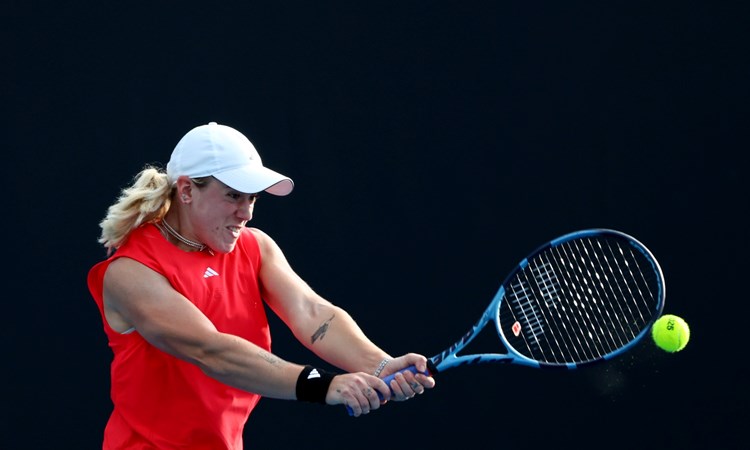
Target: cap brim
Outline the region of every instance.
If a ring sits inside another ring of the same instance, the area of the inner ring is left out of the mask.
[[[289,178],[272,170],[262,166],[245,166],[243,167],[213,174],[214,177],[231,188],[244,193],[255,193],[264,191],[277,196],[284,196],[289,194],[293,189],[294,185],[293,181]]]

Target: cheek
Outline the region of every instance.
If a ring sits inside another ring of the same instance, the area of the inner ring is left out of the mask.
[[[212,202],[207,202],[198,212],[202,221],[208,228],[215,229],[222,227],[222,224],[226,221],[228,217],[232,215],[235,208],[232,207],[225,202],[219,200]]]

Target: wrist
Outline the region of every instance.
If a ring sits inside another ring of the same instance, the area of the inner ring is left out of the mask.
[[[379,377],[385,367],[391,360],[390,358],[384,358],[376,369],[373,374],[374,376]]]
[[[309,366],[305,366],[298,377],[296,385],[296,396],[298,401],[302,401],[325,404],[328,390],[332,381],[336,374]]]

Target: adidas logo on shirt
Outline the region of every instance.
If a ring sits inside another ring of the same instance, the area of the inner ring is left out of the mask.
[[[321,376],[317,369],[315,369],[313,368],[307,377],[308,380],[316,378],[320,378]]]
[[[215,271],[215,270],[209,267],[208,266],[204,273],[204,278],[207,278],[220,275]]]

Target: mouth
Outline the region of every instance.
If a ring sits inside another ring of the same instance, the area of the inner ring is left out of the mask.
[[[227,228],[232,234],[235,238],[238,238],[240,236],[243,226],[228,226]]]

